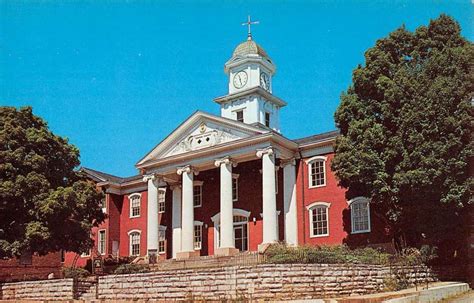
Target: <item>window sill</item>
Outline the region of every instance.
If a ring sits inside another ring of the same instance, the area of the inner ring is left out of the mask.
[[[139,215],[135,216],[130,216],[129,218],[133,219],[134,218],[138,218],[141,216]]]
[[[322,235],[310,235],[310,238],[316,238],[329,237],[329,234],[326,234]]]
[[[307,188],[312,189],[317,188],[326,187],[326,184],[321,185],[310,186]]]
[[[158,214],[164,214],[166,212],[164,211],[159,211]]]
[[[371,232],[370,228],[369,230],[355,231],[351,231],[351,234],[358,234],[369,233]]]
[[[195,205],[194,208],[198,208],[203,206],[202,205]]]

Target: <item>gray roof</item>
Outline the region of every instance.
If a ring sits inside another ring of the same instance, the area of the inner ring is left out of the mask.
[[[120,177],[109,174],[88,168],[84,167],[83,166],[80,170],[80,171],[85,173],[89,177],[96,182],[106,182],[106,181],[120,184],[128,182],[137,180],[141,180],[143,177],[142,175],[138,175],[127,177]]]
[[[303,144],[312,143],[316,143],[320,141],[324,141],[325,140],[334,138],[334,139],[340,134],[338,130],[333,130],[335,131],[331,131],[320,134],[314,135],[293,140],[295,142],[299,144],[299,145]]]
[[[263,57],[269,57],[263,48],[256,43],[255,41],[251,40],[246,40],[238,45],[235,49],[233,53],[233,57],[240,56],[245,56],[250,54],[254,54],[259,55]]]

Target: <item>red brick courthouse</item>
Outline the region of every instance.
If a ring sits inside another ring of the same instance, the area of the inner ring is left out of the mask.
[[[294,140],[286,138],[280,130],[280,111],[287,103],[273,94],[272,78],[277,67],[264,50],[249,36],[248,40],[238,45],[223,69],[229,78],[228,94],[214,99],[221,109],[220,117],[197,110],[136,164],[141,174],[126,178],[121,178],[90,169],[82,169],[107,193],[103,209],[109,217],[101,226],[93,231],[96,246],[91,255],[115,256],[142,256],[157,255],[158,259],[183,258],[199,255],[229,255],[241,251],[256,251],[268,244],[283,241],[291,245],[318,244],[342,244],[350,238],[361,244],[385,242],[384,229],[371,214],[368,200],[362,196],[347,202],[344,189],[340,188],[330,167],[333,156],[333,146],[337,131]],[[78,265],[85,264],[90,255],[78,256]],[[66,264],[70,264],[76,256],[67,253]]]

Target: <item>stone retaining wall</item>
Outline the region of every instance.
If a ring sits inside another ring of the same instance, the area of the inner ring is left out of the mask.
[[[405,276],[410,284],[416,283],[420,284],[435,280],[429,270],[425,267],[400,268],[372,265],[285,264],[277,265],[265,264],[256,266],[238,266],[219,268],[192,270],[179,270],[137,274],[104,276],[99,278],[98,298],[108,300],[144,299],[165,300],[213,300],[236,299],[277,299],[281,300],[298,299],[306,299],[374,293],[384,288],[384,279],[391,277]]]
[[[69,300],[73,299],[73,294],[74,284],[73,279],[55,279],[53,280],[49,280],[31,281],[11,283],[0,284],[0,299],[5,300],[19,300],[23,299],[34,300]]]

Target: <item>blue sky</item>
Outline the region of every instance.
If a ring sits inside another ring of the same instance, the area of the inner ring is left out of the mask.
[[[222,66],[230,57],[235,46],[246,39],[246,28],[240,25],[249,13],[261,23],[253,28],[254,39],[266,50],[277,66],[277,73],[273,80],[273,93],[289,103],[281,112],[281,126],[283,135],[294,139],[335,129],[333,117],[341,93],[351,83],[351,71],[364,60],[363,53],[379,39],[403,24],[412,30],[444,12],[456,18],[463,28],[463,35],[472,41],[474,5],[468,1],[269,1],[75,1],[0,1],[0,105],[18,106],[32,105],[35,113],[47,120],[53,132],[66,137],[80,149],[82,165],[121,176],[136,174],[135,163],[185,119],[198,109],[219,115],[219,108],[212,98],[226,94],[228,81]]]

